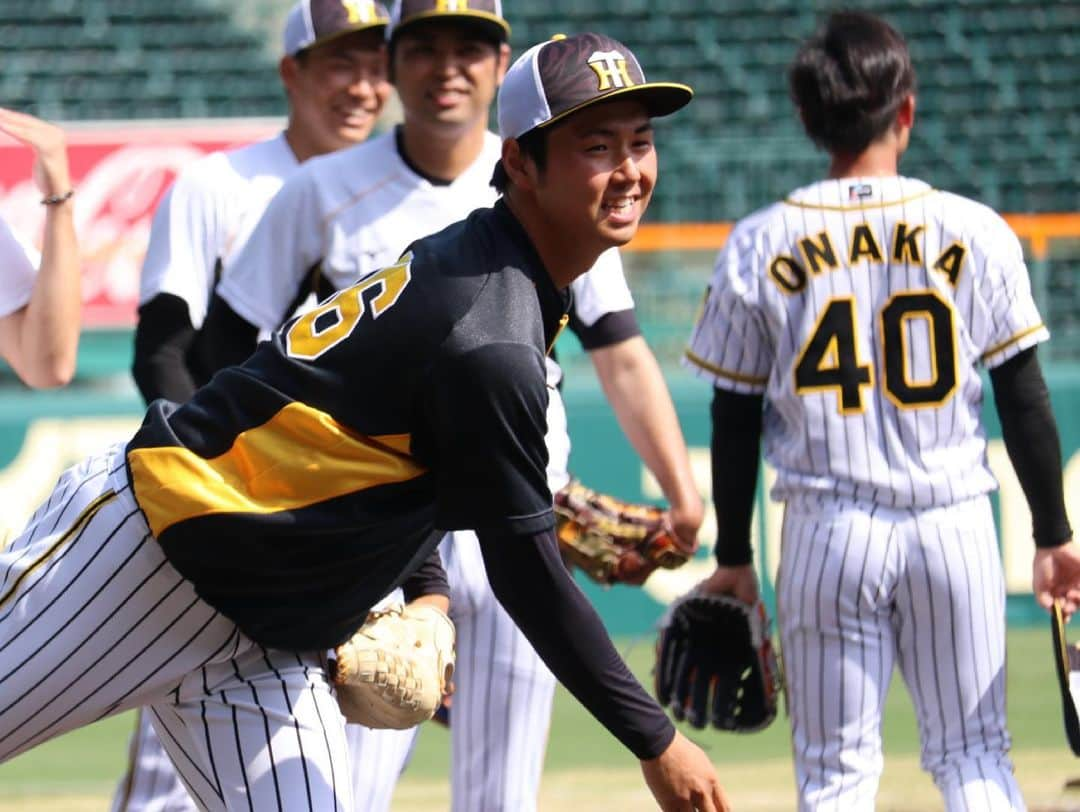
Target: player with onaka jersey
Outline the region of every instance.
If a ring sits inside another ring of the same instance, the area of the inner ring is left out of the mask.
[[[211,369],[242,358],[253,348],[256,333],[274,328],[311,292],[321,299],[394,261],[409,242],[454,222],[469,211],[492,205],[499,195],[490,182],[501,151],[499,138],[488,130],[489,108],[508,61],[508,26],[498,2],[471,2],[468,6],[406,0],[393,6],[388,37],[393,79],[403,106],[402,125],[361,145],[309,162],[279,191],[244,247],[228,261],[207,318],[205,346]],[[485,576],[479,542],[472,530],[451,533],[441,547],[451,589],[450,611],[458,632],[452,731],[452,809],[524,812],[536,806],[555,685],[554,677],[496,600]],[[677,419],[654,357],[640,334],[619,256],[612,248],[571,285],[574,297],[568,325],[590,354],[621,423],[629,428],[636,449],[657,477],[672,505],[672,525],[691,543],[703,516]],[[350,724],[357,812],[379,812],[389,808],[393,790],[417,731],[370,730]],[[559,385],[561,370],[550,356],[545,361],[549,391],[547,411],[548,486],[554,491],[567,484],[570,445]]]
[[[829,176],[738,222],[719,257],[685,360],[689,368],[713,384],[713,492],[718,516],[717,569],[702,588],[751,600],[758,594],[749,537],[760,442],[778,476],[771,496],[786,503],[776,595],[801,810],[872,810],[882,765],[880,718],[892,671],[898,665],[916,706],[923,766],[933,777],[949,810],[1012,810],[1025,808],[1011,768],[1005,712],[1004,582],[988,493],[997,486],[987,463],[979,366],[988,367],[1007,449],[1028,500],[1034,522],[1036,595],[1045,607],[1058,598],[1073,612],[1080,589],[1080,561],[1065,512],[1057,431],[1034,347],[1049,337],[1033,300],[1019,242],[1001,218],[987,207],[897,173],[915,118],[914,72],[902,36],[873,15],[843,12],[831,15],[822,30],[802,46],[789,73],[791,93],[809,137],[830,154]]]

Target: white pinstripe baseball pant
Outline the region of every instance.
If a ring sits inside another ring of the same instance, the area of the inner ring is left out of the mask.
[[[1005,715],[1005,642],[1004,583],[989,499],[982,497],[947,507],[914,512],[801,496],[786,505],[777,588],[778,617],[790,709],[800,810],[872,811],[882,766],[880,730],[881,714],[893,668],[897,663],[915,704],[922,748],[922,765],[934,778],[949,811],[990,812],[1025,809],[1012,772]]]
[[[68,470],[24,530],[0,556],[0,762],[60,734],[118,712],[147,704],[182,779],[200,806],[207,809],[351,810],[351,790],[342,720],[326,681],[321,652],[304,655],[265,650],[244,636],[234,624],[196,596],[193,586],[175,571],[148,530],[127,483],[122,447],[117,446]]]

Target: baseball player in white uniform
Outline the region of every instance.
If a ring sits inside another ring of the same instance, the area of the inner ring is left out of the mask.
[[[856,12],[832,14],[821,32],[802,46],[790,72],[791,90],[807,132],[832,157],[829,176],[738,222],[721,254],[686,356],[688,367],[713,384],[713,468],[719,530],[717,571],[703,587],[751,600],[758,594],[748,533],[760,438],[778,477],[771,496],[786,503],[776,595],[801,810],[872,810],[882,764],[879,722],[894,664],[898,665],[916,706],[923,765],[937,783],[948,810],[1009,810],[1025,808],[1011,768],[1005,710],[1005,590],[988,493],[997,486],[987,464],[979,365],[989,368],[1005,442],[1032,509],[1036,552],[1035,589],[1045,606],[1055,597],[1067,599],[1072,612],[1080,569],[1064,508],[1058,435],[1033,348],[1048,337],[1032,297],[1019,243],[1002,219],[985,206],[896,173],[914,121],[914,74],[902,36],[877,17]]]
[[[506,66],[508,26],[496,1],[454,6],[423,0],[408,0],[393,7],[390,31],[392,75],[404,109],[404,125],[360,145],[309,162],[284,184],[242,250],[229,259],[208,318],[205,347],[219,353],[207,366],[217,368],[248,354],[258,331],[274,329],[310,291],[322,298],[394,261],[411,240],[440,229],[474,209],[491,205],[498,195],[489,183],[500,156],[500,140],[487,130],[488,109]],[[492,595],[473,532],[454,532],[440,546],[451,587],[451,615],[456,625],[458,654],[451,728],[453,809],[462,812],[535,809],[556,680]],[[639,332],[619,256],[613,248],[572,285],[575,303],[570,324],[590,353],[621,422],[671,501],[673,526],[691,542],[703,516],[675,412],[657,364]],[[406,762],[417,731],[373,731],[350,724],[348,734],[352,750],[356,809],[377,812],[388,809],[396,780]],[[562,399],[557,393],[562,371],[548,358],[548,480],[553,492],[566,484],[570,445]]]
[[[378,2],[344,3],[339,0],[302,0],[291,8],[286,18],[279,71],[289,100],[289,118],[285,130],[268,140],[206,156],[183,170],[156,210],[140,281],[140,303],[132,371],[146,402],[162,397],[182,403],[209,377],[209,371],[199,368],[193,348],[224,260],[244,244],[266,206],[288,176],[307,158],[362,141],[369,135],[392,90],[386,78],[384,31],[390,12]],[[130,745],[128,770],[119,782],[112,806],[113,812],[179,812],[196,807],[161,746],[148,715],[141,712]]]
[[[35,387],[55,387],[67,383],[74,374],[80,325],[81,289],[79,252],[74,226],[72,190],[64,133],[60,128],[27,114],[0,108],[0,130],[34,150],[34,176],[43,195],[41,202],[46,208],[41,255],[0,218],[0,354],[25,384]]]

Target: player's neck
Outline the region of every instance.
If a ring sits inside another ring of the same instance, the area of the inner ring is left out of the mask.
[[[545,268],[557,288],[562,289],[569,286],[573,281],[591,268],[606,247],[588,246],[574,240],[567,240],[565,234],[546,217],[527,195],[515,195],[512,186],[504,195],[505,202],[526,231]]]
[[[313,137],[300,125],[290,120],[284,131],[284,137],[297,162],[302,163],[313,157],[323,155],[345,146],[345,144],[331,147]]]
[[[863,151],[855,155],[832,154],[828,177],[832,179],[850,177],[890,177],[898,174],[899,154],[895,144],[890,141],[873,143]]]
[[[418,170],[424,177],[435,178],[448,182],[455,180],[473,164],[483,149],[487,126],[473,126],[466,129],[447,132],[414,126],[407,119],[400,131],[400,144],[407,162]]]

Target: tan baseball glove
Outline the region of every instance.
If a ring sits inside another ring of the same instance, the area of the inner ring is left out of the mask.
[[[339,706],[347,721],[373,728],[407,729],[431,718],[450,686],[455,664],[455,628],[446,614],[431,606],[393,604],[384,609],[372,611],[364,624],[351,639],[335,649],[336,661],[332,660],[331,674]]]
[[[669,527],[663,509],[652,505],[629,503],[589,489],[573,478],[567,485],[555,494],[556,534],[565,557],[585,571],[592,579],[602,584],[641,584],[658,567],[677,568],[693,556],[696,549],[683,544]]]

